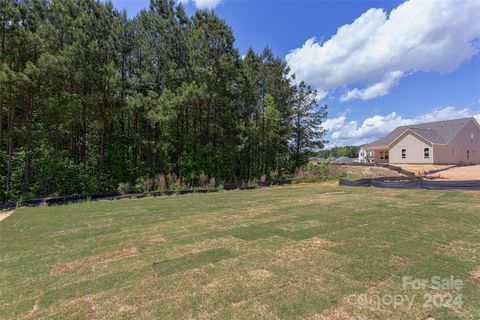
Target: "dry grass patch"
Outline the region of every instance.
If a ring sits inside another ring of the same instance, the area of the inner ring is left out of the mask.
[[[480,244],[476,244],[469,241],[461,240],[456,240],[451,242],[448,246],[442,247],[442,250],[447,254],[451,256],[455,256],[459,257],[462,261],[480,261]]]
[[[166,239],[164,237],[160,236],[156,236],[149,239],[149,241],[150,244],[160,244],[166,242]]]
[[[116,251],[108,251],[103,253],[85,257],[65,263],[60,263],[55,265],[51,268],[50,275],[56,276],[65,274],[73,271],[82,269],[86,268],[90,268],[94,270],[98,265],[105,264],[132,257],[137,256],[140,254],[136,247],[129,248],[123,249]]]
[[[470,272],[471,277],[475,280],[480,281],[480,267],[479,267],[475,269]]]
[[[260,280],[271,277],[272,275],[273,274],[269,271],[265,269],[257,269],[248,272],[249,276],[256,280]]]

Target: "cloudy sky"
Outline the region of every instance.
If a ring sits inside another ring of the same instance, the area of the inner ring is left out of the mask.
[[[324,124],[329,130],[328,136],[329,146],[367,143],[384,135],[399,125],[471,116],[476,116],[480,119],[480,17],[480,0],[459,1],[449,0],[365,1],[235,0],[180,0],[186,4],[190,15],[197,9],[214,9],[234,30],[237,45],[243,54],[250,46],[259,51],[268,45],[276,55],[284,57],[298,80],[303,80],[318,90],[321,103],[329,105],[329,118]],[[131,18],[142,8],[148,6],[148,0],[113,0],[118,9],[126,9]]]

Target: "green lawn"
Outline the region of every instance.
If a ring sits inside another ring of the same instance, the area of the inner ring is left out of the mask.
[[[480,192],[468,192],[355,188],[307,184],[284,187],[160,198],[96,202],[54,207],[22,208],[0,223],[0,319],[95,318],[128,319],[425,319],[430,316],[436,319],[480,319]],[[420,279],[452,276],[463,281],[463,288],[439,290],[427,286],[418,290],[401,285],[404,276]],[[424,305],[427,294],[441,295],[448,306]],[[390,304],[388,298],[401,295],[414,299],[412,306]],[[385,297],[384,303],[376,304],[356,297]],[[460,294],[464,305],[448,303],[449,294],[456,298]]]

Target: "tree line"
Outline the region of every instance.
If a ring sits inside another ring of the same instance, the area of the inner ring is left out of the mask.
[[[335,157],[333,158],[343,157],[354,158],[358,158],[358,154],[360,150],[360,146],[344,146],[340,147],[332,147],[331,149],[323,150],[318,151],[316,154],[318,157],[324,158]]]
[[[194,179],[203,173],[225,181],[239,181],[257,177],[275,171],[285,174],[304,164],[309,154],[323,145],[322,137],[325,132],[321,125],[327,111],[326,106],[317,106],[316,91],[304,84],[296,84],[284,60],[275,56],[269,48],[258,53],[251,49],[242,57],[234,44],[234,36],[230,27],[212,11],[197,11],[191,16],[187,15],[181,3],[176,4],[174,0],[154,0],[133,19],[128,19],[125,11],[118,11],[111,3],[94,0],[0,0],[0,200],[47,195],[80,193],[85,194],[115,190],[120,182],[132,182],[139,177],[152,177],[159,173],[170,173]]]

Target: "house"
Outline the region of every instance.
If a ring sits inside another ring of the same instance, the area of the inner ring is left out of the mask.
[[[480,125],[475,118],[467,118],[402,126],[395,129],[385,137],[376,141],[362,146],[359,152],[359,162],[391,163],[406,164],[444,164],[473,163],[480,164]]]

